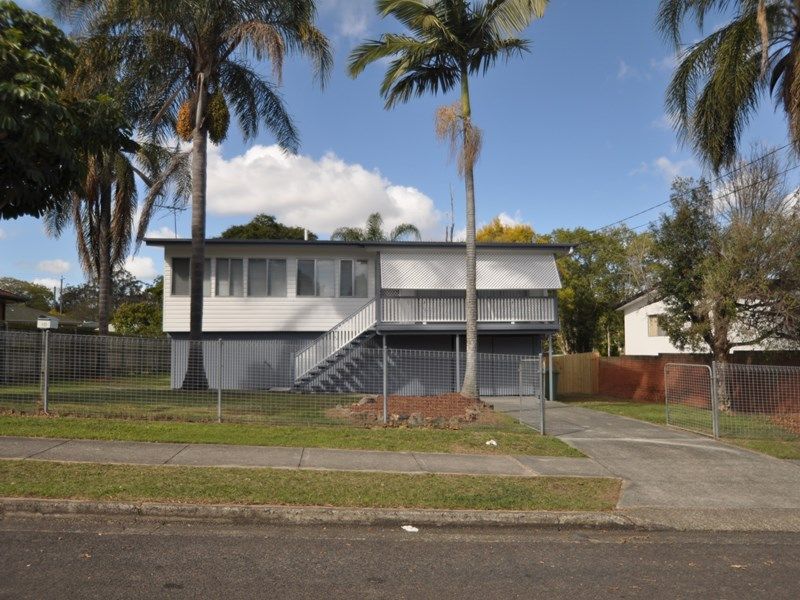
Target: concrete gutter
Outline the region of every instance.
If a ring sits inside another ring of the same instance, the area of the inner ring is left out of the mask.
[[[410,525],[428,527],[453,526],[550,528],[697,531],[751,531],[800,532],[800,512],[793,510],[709,510],[642,508],[611,511],[504,511],[307,507],[185,504],[146,502],[107,502],[14,498],[0,498],[0,515],[3,519],[18,516],[89,516],[158,519],[163,520],[195,520],[220,523],[329,526],[338,525],[369,526],[391,526]]]

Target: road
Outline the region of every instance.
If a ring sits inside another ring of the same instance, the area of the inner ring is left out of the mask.
[[[800,598],[800,534],[741,534],[505,529],[425,529],[411,534],[396,528],[254,526],[75,517],[4,518],[0,523],[0,598],[350,598],[545,598],[549,599],[696,598]]]

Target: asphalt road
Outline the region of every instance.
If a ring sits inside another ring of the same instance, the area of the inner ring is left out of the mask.
[[[800,534],[737,534],[505,529],[423,529],[418,533],[406,533],[397,528],[327,528],[254,526],[76,518],[6,518],[0,522],[0,598],[388,598],[544,598],[548,599],[697,598],[800,598]]]

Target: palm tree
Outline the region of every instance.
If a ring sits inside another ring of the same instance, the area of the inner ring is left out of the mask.
[[[764,93],[769,92],[787,116],[790,140],[796,151],[800,152],[800,2],[794,0],[661,0],[657,26],[675,45],[680,54],[678,65],[668,89],[666,102],[668,114],[673,115],[679,133],[716,172],[733,164],[738,154],[741,133],[754,114]],[[682,49],[681,34],[685,21],[692,19],[701,29],[709,12],[730,9],[734,14],[732,20],[697,42]]]
[[[354,242],[372,241],[376,242],[391,241],[400,241],[406,238],[412,238],[417,241],[421,240],[421,235],[419,230],[415,225],[408,223],[402,223],[393,228],[387,235],[383,228],[383,220],[382,216],[378,211],[369,215],[364,228],[355,227],[339,227],[331,234],[331,240]]]
[[[465,181],[466,200],[466,366],[461,394],[471,398],[477,397],[477,312],[474,181],[473,171],[480,147],[480,134],[472,122],[469,86],[469,75],[484,74],[500,58],[509,59],[528,50],[528,42],[513,36],[543,14],[549,0],[376,0],[377,11],[382,17],[393,16],[410,31],[404,34],[386,33],[376,40],[367,41],[354,49],[350,56],[349,69],[351,76],[356,77],[372,62],[391,59],[380,89],[387,109],[428,93],[445,93],[460,88],[460,103],[440,110],[437,119],[437,135],[449,138],[459,157],[458,164]]]
[[[311,58],[316,76],[322,81],[330,69],[332,58],[327,39],[314,25],[316,9],[314,0],[184,0],[178,3],[171,0],[58,0],[62,7],[85,22],[85,35],[117,57],[117,66],[129,79],[138,83],[138,124],[158,138],[170,137],[177,133],[192,144],[191,166],[192,204],[192,252],[190,264],[190,354],[183,389],[202,389],[207,387],[202,354],[202,290],[206,213],[207,144],[209,138],[218,144],[226,137],[232,110],[246,139],[253,139],[262,124],[274,135],[278,144],[287,151],[296,151],[299,144],[297,131],[274,84],[257,72],[248,58],[270,61],[275,79],[279,82],[285,55],[294,51]]]

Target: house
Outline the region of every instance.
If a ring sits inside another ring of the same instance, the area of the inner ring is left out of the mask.
[[[670,342],[669,338],[658,323],[658,316],[666,312],[666,307],[655,291],[651,290],[639,294],[616,308],[624,314],[624,351],[626,355],[635,356],[655,356],[662,354],[696,353],[698,351],[688,348],[681,350]],[[783,342],[767,340],[759,344],[736,346],[733,351],[749,351],[784,350],[791,349]],[[709,352],[708,348],[702,348],[701,352]]]
[[[380,347],[385,340],[387,348],[463,352],[465,325],[465,247],[464,243],[413,242],[365,242],[210,239],[205,244],[203,335],[208,342],[222,340],[226,356],[235,351],[240,355],[224,373],[236,387],[292,387],[308,383],[325,370],[335,369],[338,358],[345,358],[359,347]],[[559,331],[556,291],[561,287],[555,259],[571,250],[565,245],[479,244],[477,262],[479,352],[530,356],[541,352],[543,338]],[[190,239],[148,239],[146,244],[164,248],[164,281],[163,330],[176,342],[189,338]],[[242,360],[242,351],[259,359]]]
[[[3,327],[6,321],[7,313],[7,305],[24,302],[25,298],[6,290],[0,289],[0,327]]]
[[[37,329],[37,321],[39,317],[46,316],[51,316],[48,312],[21,304],[13,304],[6,307],[5,323],[9,329],[22,330],[33,330]],[[98,324],[93,321],[88,321],[72,317],[68,315],[57,315],[58,321],[58,330],[62,332],[79,333],[91,333],[97,329]]]

